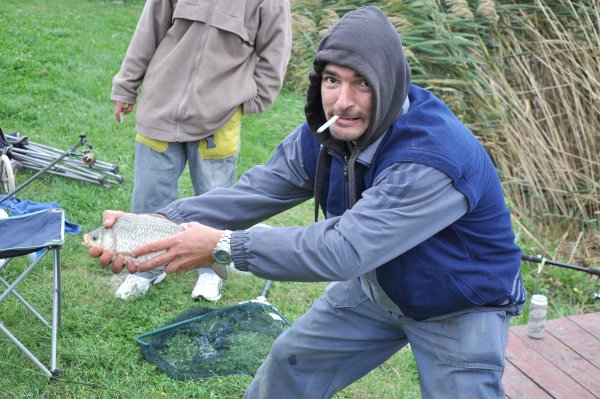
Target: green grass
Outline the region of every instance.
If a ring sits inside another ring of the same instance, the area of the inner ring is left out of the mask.
[[[66,150],[78,142],[80,133],[85,133],[98,159],[119,165],[125,183],[108,189],[70,179],[44,174],[18,192],[18,197],[40,202],[57,201],[65,210],[68,220],[88,231],[100,225],[102,211],[106,209],[128,209],[133,177],[134,117],[128,117],[123,125],[115,124],[110,97],[111,80],[120,65],[143,5],[142,1],[127,1],[119,5],[106,1],[65,0],[59,2],[38,0],[29,2],[6,0],[0,9],[0,126],[7,132],[19,132],[35,142]],[[63,294],[62,322],[59,338],[58,363],[62,378],[50,381],[2,335],[0,356],[0,397],[15,398],[233,398],[240,397],[251,380],[250,376],[234,376],[183,382],[173,380],[142,359],[134,339],[138,335],[159,327],[183,311],[202,304],[191,299],[190,294],[195,282],[195,273],[169,277],[164,283],[152,288],[144,299],[128,303],[114,299],[114,291],[118,283],[110,271],[101,269],[81,245],[82,235],[68,235],[62,252]],[[270,111],[258,116],[246,116],[243,121],[242,145],[238,172],[267,161],[276,143],[303,120],[303,99],[301,95],[284,92]],[[404,391],[403,397],[418,396],[418,385],[411,353],[401,354],[358,384],[339,394],[339,398],[363,397],[362,392],[382,392],[380,398]],[[45,361],[49,358],[49,329],[43,328],[13,298],[7,298],[0,306],[1,321],[20,339]],[[324,284],[292,283],[274,283],[267,298],[291,321],[300,316],[322,292]],[[39,268],[22,283],[19,291],[46,315],[50,315],[51,270],[49,261]],[[261,292],[263,280],[235,273],[225,284],[221,306],[256,297]],[[269,220],[272,225],[301,225],[312,219],[312,204],[308,203]],[[181,196],[191,196],[192,190],[187,171],[181,179]],[[13,262],[2,276],[10,280],[24,262]],[[406,376],[401,383],[382,383],[390,374]],[[17,175],[17,185],[24,182],[33,173],[24,171]]]
[[[134,118],[130,115],[123,125],[115,124],[110,96],[111,80],[120,65],[143,5],[141,0],[126,0],[123,5],[107,0],[30,0],[3,0],[0,9],[0,126],[7,132],[19,132],[34,141],[66,150],[79,140],[79,134],[85,133],[99,159],[119,165],[126,182],[110,189],[46,174],[35,180],[19,192],[19,197],[41,202],[57,200],[65,210],[68,220],[81,225],[86,232],[100,225],[102,211],[106,209],[128,209],[133,177]],[[183,311],[201,305],[189,297],[195,280],[195,273],[170,277],[163,283],[153,288],[144,299],[133,302],[114,300],[115,278],[110,271],[101,269],[81,245],[82,235],[68,235],[62,255],[63,287],[63,315],[59,338],[58,365],[62,371],[60,379],[50,381],[4,337],[0,337],[0,398],[240,398],[252,378],[245,376],[218,377],[185,382],[172,380],[140,357],[134,338],[162,325]],[[242,146],[238,170],[239,174],[254,165],[266,162],[275,144],[304,119],[302,94],[284,91],[272,109],[262,115],[246,116],[243,121]],[[535,266],[525,264],[523,269],[529,291],[547,294],[550,299],[549,318],[600,310],[600,305],[591,298],[598,284],[585,273],[566,271],[547,265],[538,281]],[[339,394],[335,398],[420,398],[416,368],[410,351],[403,350],[383,365]],[[0,306],[1,321],[38,354],[49,353],[49,331],[36,323],[13,298],[7,298]],[[291,321],[302,315],[322,292],[325,284],[293,283],[274,283],[268,295],[269,300]],[[50,309],[51,269],[48,261],[21,284],[19,291],[48,316]],[[261,292],[263,280],[235,273],[225,284],[221,306],[256,297]],[[305,225],[313,219],[311,201],[268,221],[274,225]],[[181,196],[190,196],[192,191],[187,172],[181,180]],[[9,280],[24,262],[16,262],[2,276]],[[24,171],[17,175],[17,184],[24,182],[32,173]],[[528,246],[527,236],[518,236],[522,245]],[[513,322],[522,324],[526,318],[518,317]]]

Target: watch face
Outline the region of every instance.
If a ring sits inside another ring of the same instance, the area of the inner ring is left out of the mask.
[[[217,250],[214,255],[215,261],[221,264],[227,264],[231,263],[231,255],[225,250]]]

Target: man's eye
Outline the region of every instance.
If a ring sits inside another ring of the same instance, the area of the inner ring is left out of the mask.
[[[336,82],[336,79],[334,77],[328,76],[324,78],[324,80],[327,84],[328,83],[332,84]]]

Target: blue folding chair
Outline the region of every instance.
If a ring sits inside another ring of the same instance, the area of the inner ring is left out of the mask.
[[[44,325],[51,328],[51,343],[50,368],[33,354],[2,324],[0,315],[0,330],[31,360],[49,377],[56,377],[60,374],[57,365],[57,334],[61,316],[61,285],[60,254],[64,241],[64,234],[65,218],[63,210],[58,208],[51,208],[27,214],[0,219],[0,283],[5,289],[0,296],[0,303],[10,295],[14,296],[24,307]],[[41,314],[16,291],[16,287],[49,253],[53,255],[52,318],[49,323]],[[28,264],[11,283],[1,277],[3,271],[8,270],[8,266],[13,259],[24,256],[27,260]],[[31,259],[26,255],[33,253],[37,255]]]

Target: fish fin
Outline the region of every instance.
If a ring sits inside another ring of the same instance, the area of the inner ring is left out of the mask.
[[[228,276],[227,266],[222,264],[216,263],[212,263],[211,267],[216,274],[223,280],[227,280]]]

